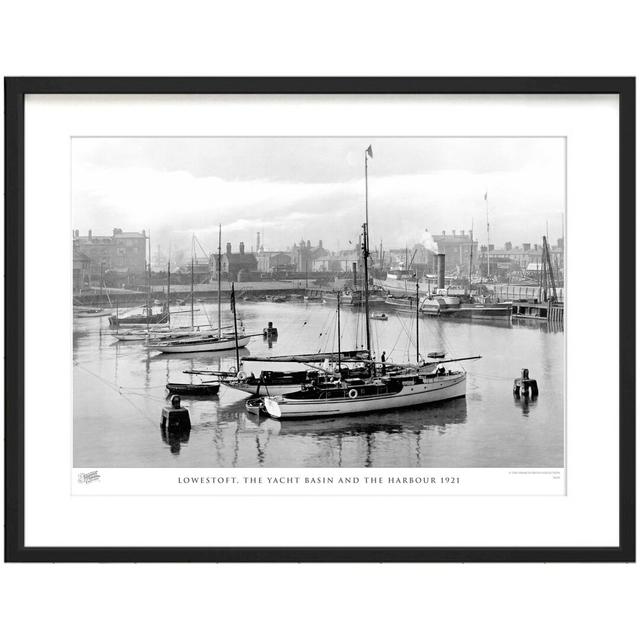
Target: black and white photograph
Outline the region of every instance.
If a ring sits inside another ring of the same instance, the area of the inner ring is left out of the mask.
[[[419,137],[78,137],[71,139],[71,217],[73,297],[73,467],[78,468],[375,468],[561,469],[565,467],[565,251],[571,231],[566,229],[566,140],[563,136]]]

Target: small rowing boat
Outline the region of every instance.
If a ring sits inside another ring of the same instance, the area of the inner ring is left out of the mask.
[[[166,388],[171,394],[188,395],[194,396],[215,395],[219,392],[220,385],[218,382],[210,381],[204,381],[200,383],[167,383]]]
[[[251,398],[245,402],[245,407],[248,413],[255,415],[268,415],[265,409],[264,402],[263,398]]]

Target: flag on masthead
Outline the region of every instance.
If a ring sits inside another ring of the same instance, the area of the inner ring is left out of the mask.
[[[368,154],[370,158],[373,158],[372,146],[370,144],[369,146],[366,150],[366,154]]]

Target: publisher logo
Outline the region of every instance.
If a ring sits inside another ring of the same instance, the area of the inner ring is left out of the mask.
[[[88,484],[100,480],[100,475],[98,471],[94,471],[88,472],[78,474],[78,482],[81,483]]]

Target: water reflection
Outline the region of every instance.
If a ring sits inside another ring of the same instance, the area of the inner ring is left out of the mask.
[[[524,394],[519,397],[514,396],[514,405],[520,407],[522,411],[522,413],[525,417],[529,416],[531,410],[534,409],[538,398],[537,396],[530,396],[529,394],[525,395]]]
[[[163,425],[160,427],[162,440],[169,447],[171,454],[176,455],[180,454],[181,447],[183,444],[187,444],[189,441],[191,429],[184,427],[165,426]]]
[[[156,431],[158,414],[166,403],[166,381],[189,381],[188,369],[228,370],[237,364],[234,351],[169,355],[151,351],[141,342],[115,342],[106,318],[80,319],[73,325],[74,370],[74,464],[85,467],[161,467],[171,465],[186,467],[373,467],[562,466],[564,439],[564,335],[537,321],[472,321],[425,317],[420,319],[421,351],[443,350],[454,356],[482,354],[483,359],[463,364],[468,372],[467,397],[410,409],[315,420],[279,421],[245,412],[246,394],[222,386],[217,396],[182,398],[191,415],[191,432]],[[275,355],[321,351],[335,348],[335,307],[319,304],[239,303],[247,333],[260,333],[271,319],[278,328],[278,341],[254,337],[242,355]],[[373,345],[378,354],[385,350],[390,363],[415,359],[415,318],[390,315],[388,322],[372,323]],[[357,313],[343,314],[342,348],[350,348],[363,342],[364,323]],[[525,366],[542,388],[538,399],[512,397],[513,380]],[[232,316],[225,309],[222,322],[227,325]]]
[[[377,413],[306,420],[288,420],[280,422],[273,419],[245,414],[259,420],[261,419],[263,424],[272,423],[279,425],[278,432],[282,434],[305,433],[329,433],[336,432],[349,435],[368,434],[379,431],[390,434],[401,433],[410,425],[419,430],[436,430],[441,433],[445,433],[448,427],[466,422],[467,416],[467,404],[466,397],[400,410],[395,409]]]

